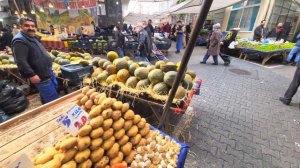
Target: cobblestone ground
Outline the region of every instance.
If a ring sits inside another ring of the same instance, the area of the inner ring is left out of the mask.
[[[295,96],[291,106],[286,106],[278,101],[279,96],[282,96],[290,83],[291,79],[273,72],[266,68],[248,63],[248,62],[237,59],[233,59],[231,65],[227,67],[223,66],[223,62],[219,58],[220,66],[214,66],[209,64],[203,65],[198,64],[205,52],[204,48],[196,47],[189,64],[189,68],[197,72],[198,77],[202,79],[201,95],[193,98],[192,105],[196,112],[196,116],[193,118],[191,126],[188,130],[191,138],[187,143],[192,147],[186,161],[185,167],[190,168],[209,168],[214,167],[218,168],[264,167],[268,168],[281,167],[300,167],[300,111],[299,107],[300,97],[300,90]],[[170,59],[175,61],[181,59],[181,56],[171,53]]]

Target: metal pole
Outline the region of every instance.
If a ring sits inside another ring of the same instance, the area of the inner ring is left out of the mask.
[[[192,34],[189,41],[187,45],[187,47],[182,58],[180,67],[178,71],[178,73],[174,82],[168,98],[161,117],[158,128],[161,128],[165,122],[166,117],[169,111],[169,109],[176,93],[178,87],[184,74],[186,68],[189,61],[195,45],[198,35],[203,26],[204,22],[205,21],[210,9],[213,0],[204,0],[203,4],[196,22],[196,24],[192,32]]]

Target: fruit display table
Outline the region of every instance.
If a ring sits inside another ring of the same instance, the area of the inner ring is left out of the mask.
[[[13,118],[1,124],[0,125],[0,133],[1,137],[0,146],[0,163],[1,167],[7,167],[19,157],[20,155],[25,154],[30,158],[32,158],[37,154],[44,148],[57,142],[57,140],[64,136],[64,129],[60,127],[56,121],[59,115],[63,113],[75,104],[76,97],[81,91],[76,91],[52,102],[44,105]]]
[[[270,51],[262,51],[249,48],[240,48],[241,52],[241,53],[239,57],[241,59],[245,59],[243,60],[250,59],[262,59],[262,65],[265,65],[267,61],[268,61],[272,58],[278,56],[282,56],[282,61],[285,61],[289,52],[290,52],[290,49],[285,49]]]
[[[241,53],[239,57],[241,59],[247,60],[245,59],[262,59],[262,64],[265,65],[267,61],[274,57],[281,56],[283,61],[285,61],[289,52],[293,48],[295,44],[293,43],[283,43],[277,42],[267,43],[263,43],[251,41],[252,42],[239,42],[237,48],[238,49],[242,52]]]

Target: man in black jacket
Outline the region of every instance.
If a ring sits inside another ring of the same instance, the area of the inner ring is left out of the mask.
[[[35,37],[35,32],[36,30],[34,21],[30,17],[25,17],[20,19],[21,31],[13,38],[12,43],[12,47],[15,59],[18,66],[19,71],[22,76],[29,79],[31,83],[35,85],[39,91],[41,97],[42,103],[47,103],[59,97],[56,91],[57,82],[52,70],[52,62],[46,50],[42,45]]]
[[[291,82],[289,87],[285,94],[284,93],[284,97],[280,97],[279,99],[283,104],[288,105],[289,105],[291,101],[293,96],[295,95],[297,91],[299,86],[300,86],[300,60],[297,64],[297,68],[294,75],[292,82]],[[300,109],[300,104],[299,107]]]
[[[151,53],[151,45],[150,47],[151,42],[147,32],[143,27],[143,24],[140,24],[136,26],[136,28],[138,35],[138,47],[136,52],[136,56],[140,56],[137,58],[141,59],[139,61],[149,61],[148,59]]]
[[[268,32],[267,28],[265,28],[265,24],[266,20],[262,20],[260,25],[259,26],[255,28],[254,32],[253,41],[261,41],[264,37],[265,39]]]

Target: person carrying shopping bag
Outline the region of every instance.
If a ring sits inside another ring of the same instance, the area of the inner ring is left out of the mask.
[[[199,63],[204,64],[205,64],[211,54],[213,57],[214,63],[211,65],[218,65],[218,55],[220,54],[221,36],[221,29],[220,31],[221,25],[218,23],[213,25],[213,32],[209,39],[209,43],[208,50],[206,54],[203,59],[204,60]]]

